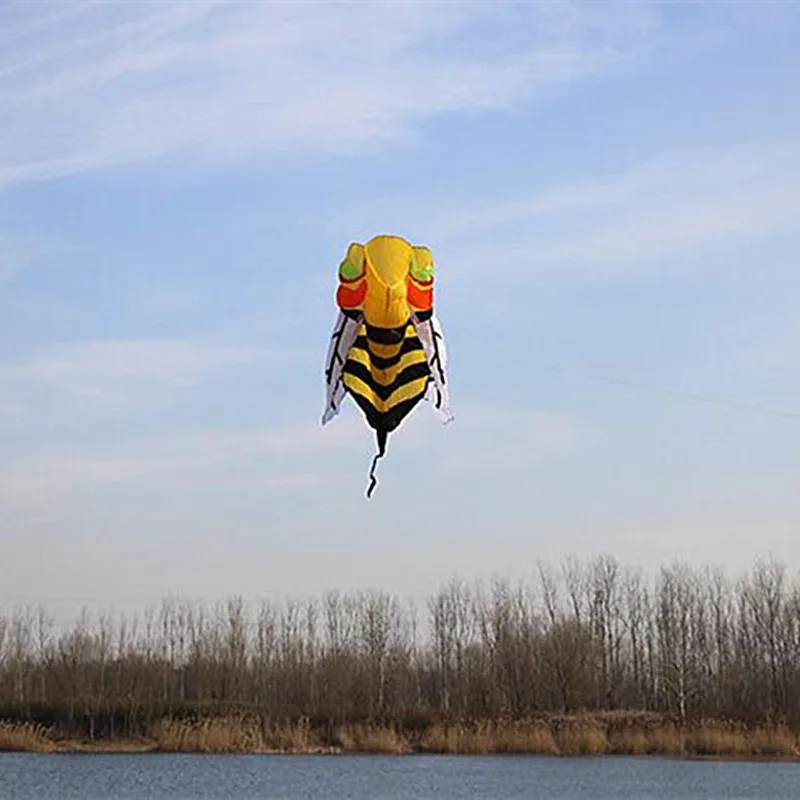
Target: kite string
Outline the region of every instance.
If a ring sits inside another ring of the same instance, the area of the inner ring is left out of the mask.
[[[626,386],[633,388],[681,397],[699,402],[725,406],[769,416],[800,420],[800,413],[780,410],[758,405],[730,399],[715,397],[675,387],[648,383],[622,378],[574,371],[555,365],[543,364],[539,366],[544,369],[589,380],[615,385]]]

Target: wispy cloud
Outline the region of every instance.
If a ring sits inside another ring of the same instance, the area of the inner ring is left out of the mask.
[[[465,408],[459,414],[459,421],[465,429],[463,436],[456,437],[452,447],[442,454],[442,467],[449,472],[475,475],[498,476],[521,470],[529,470],[573,456],[586,442],[588,435],[578,420],[568,415],[531,410],[492,410],[476,408]]]
[[[18,235],[12,236],[0,232],[0,285],[13,279],[30,266],[42,260],[77,252],[83,249],[76,246],[67,245],[41,235],[35,237]]]
[[[797,377],[797,370],[800,366],[800,331],[794,331],[779,339],[755,349],[748,354],[753,363],[766,369],[780,371],[792,370],[793,376]]]
[[[336,479],[336,472],[319,467],[318,461],[325,456],[363,448],[359,420],[342,418],[334,428],[323,430],[313,422],[241,430],[209,429],[90,445],[75,443],[29,446],[22,454],[7,455],[0,463],[0,506],[23,506],[66,497],[73,492],[98,488],[138,484],[154,487],[193,485],[199,480],[212,480],[221,486],[233,476],[237,489],[255,488],[296,491]]]
[[[322,429],[317,420],[273,427],[217,428],[92,443],[44,443],[0,458],[0,506],[16,507],[68,498],[74,492],[124,486],[140,486],[158,489],[213,484],[216,488],[234,487],[238,493],[249,489],[299,492],[335,483],[349,474],[363,475],[373,442],[372,433],[355,410]],[[443,429],[425,404],[395,437],[390,451],[399,464],[409,458],[416,464],[423,452],[427,470],[474,477],[503,475],[537,468],[572,456],[587,442],[587,433],[578,421],[570,416],[534,411],[461,408],[456,423]],[[435,437],[447,443],[445,448],[430,448],[435,426]]]
[[[19,270],[19,265],[16,258],[11,254],[8,242],[4,237],[0,236],[0,283],[9,279]]]
[[[514,279],[540,274],[606,276],[649,267],[667,257],[692,251],[692,264],[705,246],[800,231],[800,150],[795,145],[716,153],[691,154],[647,164],[603,181],[544,190],[533,197],[452,212],[434,225],[442,240],[448,240],[458,247],[458,273],[480,272],[497,259],[497,244],[492,255],[470,246],[472,237],[485,239],[488,234],[502,244],[503,268],[499,275]],[[672,259],[673,266],[683,263]]]
[[[800,306],[794,294],[788,296],[786,308],[778,309],[771,306],[768,318],[763,320],[761,325],[751,333],[750,342],[740,351],[738,362],[752,370],[786,376],[789,380],[784,382],[785,388],[790,391],[795,386],[800,384]],[[798,265],[794,264],[792,269],[796,270]]]
[[[283,151],[306,143],[325,148],[348,149],[407,135],[415,121],[443,112],[507,108],[531,93],[602,71],[630,54],[657,28],[658,18],[647,4],[613,3],[604,7],[568,1],[542,4],[298,3],[78,3],[37,3],[0,11],[0,26],[5,32],[5,45],[0,48],[0,106],[8,110],[0,136],[0,185],[51,177],[171,155],[229,160]]]
[[[61,412],[71,407],[83,414],[96,410],[128,409],[138,407],[181,390],[192,389],[221,376],[238,371],[275,365],[293,357],[292,353],[282,351],[278,353],[262,347],[189,340],[138,339],[134,340],[74,342],[53,345],[21,362],[0,366],[0,404],[10,409],[5,422],[15,425],[26,419],[33,420],[51,419],[55,407]]]
[[[427,403],[423,403],[395,437],[390,447],[393,456],[418,461],[424,452],[425,467],[460,476],[492,476],[496,478],[523,470],[530,470],[572,457],[591,441],[592,435],[581,420],[569,414],[527,408],[499,406],[495,408],[465,404],[457,405],[455,420],[444,426],[434,417]]]
[[[177,340],[123,340],[71,343],[57,345],[44,354],[18,369],[18,374],[80,395],[93,396],[113,395],[118,391],[128,392],[134,386],[151,380],[167,387],[188,387],[196,385],[211,374],[240,365],[263,360],[266,354],[251,347],[211,344]]]

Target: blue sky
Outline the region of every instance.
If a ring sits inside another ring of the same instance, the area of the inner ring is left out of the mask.
[[[799,11],[787,3],[537,3],[109,3],[103,2],[9,3],[0,7],[0,499],[4,603],[30,598],[67,610],[81,602],[131,604],[172,594],[194,597],[285,595],[375,586],[413,597],[452,577],[524,576],[541,560],[606,553],[649,570],[675,558],[742,569],[764,553],[797,564],[800,526],[800,351],[800,194]],[[437,262],[437,309],[448,339],[454,424],[444,427],[422,406],[392,438],[373,500],[362,496],[375,441],[352,404],[324,430],[322,365],[334,314],[335,271],[348,243],[389,231],[430,247]],[[670,393],[659,386],[785,413],[784,417]]]

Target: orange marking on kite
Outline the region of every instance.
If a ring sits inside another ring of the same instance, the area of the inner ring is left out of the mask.
[[[419,287],[415,282],[409,281],[407,288],[407,295],[409,303],[415,308],[421,310],[428,310],[432,307],[433,301],[433,290],[432,286],[427,289]]]
[[[358,308],[362,303],[366,295],[367,287],[364,280],[359,287],[353,289],[345,285],[339,285],[337,292],[337,302],[340,308],[351,309]]]

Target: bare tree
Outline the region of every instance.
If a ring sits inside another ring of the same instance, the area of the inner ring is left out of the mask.
[[[534,713],[583,709],[648,709],[668,711],[687,721],[694,715],[713,715],[746,721],[767,717],[800,726],[800,586],[777,561],[760,561],[745,575],[733,581],[721,569],[694,570],[678,563],[664,568],[649,580],[642,571],[624,568],[608,555],[582,562],[570,557],[556,570],[541,562],[533,583],[496,579],[485,585],[451,579],[428,598],[422,621],[415,606],[378,590],[250,605],[238,595],[209,606],[170,599],[138,616],[83,612],[66,627],[57,626],[44,607],[15,607],[0,616],[0,710],[12,718],[54,721],[66,731],[92,737],[141,734],[165,714],[223,714],[237,709],[257,712],[265,723],[307,715],[332,729],[345,721],[522,718]]]

